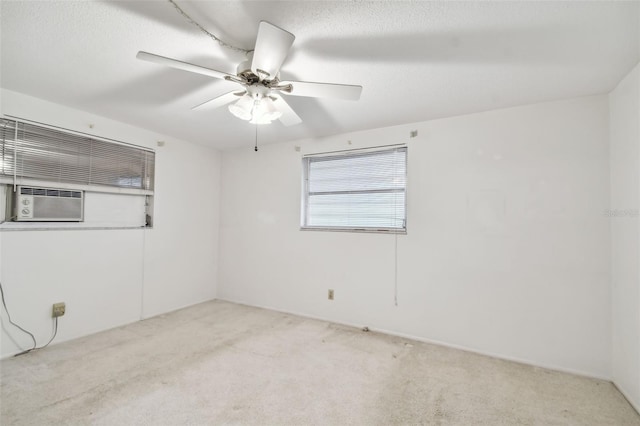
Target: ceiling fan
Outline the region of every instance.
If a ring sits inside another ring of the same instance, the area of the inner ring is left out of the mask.
[[[295,96],[329,98],[348,100],[358,100],[362,90],[362,86],[298,81],[280,81],[279,71],[295,39],[294,35],[266,21],[261,21],[254,50],[248,54],[247,60],[239,64],[235,75],[161,56],[141,51],[136,55],[138,59],[233,82],[242,86],[242,90],[229,92],[196,106],[192,110],[206,107],[215,108],[235,102],[227,107],[237,117],[255,124],[267,124],[278,118],[285,126],[295,125],[302,121],[280,94]]]

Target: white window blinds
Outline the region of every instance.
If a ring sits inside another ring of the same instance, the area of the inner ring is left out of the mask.
[[[395,147],[395,148],[362,152],[352,152],[338,155],[308,156],[303,159],[304,173],[304,185],[302,227],[309,229],[362,230],[375,231],[406,231],[406,169],[407,147]]]
[[[155,153],[152,151],[53,129],[47,127],[0,118],[0,152],[1,160],[0,175],[24,179],[31,179],[59,183],[139,189],[153,191],[154,185],[154,171]]]

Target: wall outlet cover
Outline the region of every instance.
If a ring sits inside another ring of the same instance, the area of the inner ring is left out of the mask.
[[[53,306],[52,313],[52,317],[59,317],[64,315],[65,314],[66,306],[64,302],[59,302],[61,303],[54,303]]]

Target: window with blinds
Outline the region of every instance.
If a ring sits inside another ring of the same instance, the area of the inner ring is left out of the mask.
[[[403,146],[370,151],[354,151],[342,154],[313,155],[303,158],[304,181],[302,225],[302,229],[316,229],[382,232],[406,232],[406,178],[407,148]]]
[[[65,183],[94,186],[125,188],[154,191],[154,171],[155,153],[152,151],[53,129],[47,127],[0,118],[0,156],[1,161],[0,176],[4,176],[19,179],[23,182],[29,179],[54,183]]]

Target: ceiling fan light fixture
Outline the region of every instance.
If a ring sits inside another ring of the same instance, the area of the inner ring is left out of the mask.
[[[270,122],[274,120],[278,119],[282,116],[282,112],[278,110],[275,106],[273,101],[268,97],[264,97],[258,102],[256,102],[253,113],[254,118],[260,121],[266,121]]]
[[[235,116],[243,120],[247,121],[252,119],[252,111],[254,107],[254,101],[252,97],[244,95],[236,102],[228,106],[229,111]]]
[[[253,117],[248,123],[260,125],[267,124],[271,124],[272,120],[271,120],[267,117],[261,117],[255,116],[257,117]]]
[[[283,114],[277,110],[272,101],[269,97],[263,97],[257,97],[253,105],[249,119],[251,124],[270,124],[274,120],[278,119]]]

